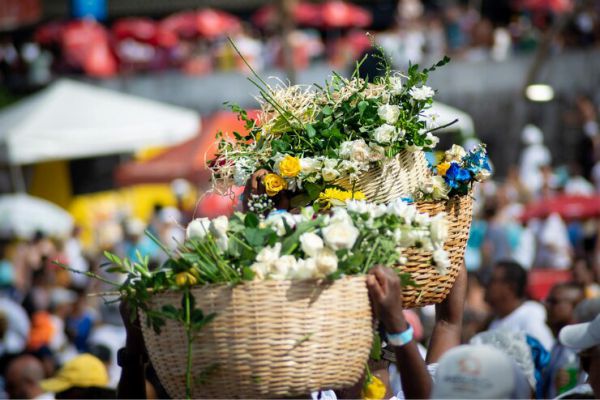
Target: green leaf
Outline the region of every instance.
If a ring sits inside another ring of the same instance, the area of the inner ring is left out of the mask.
[[[306,183],[304,186],[310,199],[310,200],[314,200],[318,198],[320,193],[324,190],[325,186],[314,183]]]
[[[244,221],[245,226],[249,228],[255,228],[259,226],[260,220],[256,214],[252,213],[248,213],[245,218]]]
[[[382,345],[380,336],[378,332],[374,332],[372,346],[370,354],[370,358],[375,361],[379,361],[381,359]]]
[[[313,138],[316,134],[316,131],[314,127],[310,124],[309,124],[307,125],[306,126],[306,130],[309,138]]]
[[[401,285],[404,287],[410,286],[418,288],[422,286],[413,280],[411,274],[409,273],[400,273],[398,274],[399,276],[401,281]]]
[[[120,273],[124,274],[127,273],[127,270],[123,268],[117,266],[113,266],[113,267],[108,268],[107,267],[106,272],[111,273]]]
[[[255,275],[251,268],[246,266],[242,268],[242,279],[246,281],[251,281],[254,279]]]
[[[306,193],[302,193],[293,197],[291,200],[291,208],[296,208],[303,207],[309,204],[311,200],[310,196]]]
[[[358,105],[359,114],[362,116],[362,115],[368,106],[369,103],[366,101],[363,100],[359,102]]]

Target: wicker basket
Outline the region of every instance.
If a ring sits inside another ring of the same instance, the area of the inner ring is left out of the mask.
[[[469,195],[454,198],[449,201],[431,202],[421,202],[416,204],[419,211],[433,216],[441,212],[447,212],[448,228],[448,238],[445,244],[445,249],[449,254],[451,265],[447,274],[441,275],[436,271],[435,267],[430,265],[431,253],[413,248],[407,251],[408,262],[401,267],[402,271],[410,273],[413,280],[421,286],[417,287],[406,287],[403,291],[403,305],[407,308],[422,307],[427,305],[436,304],[444,300],[454,283],[457,275],[464,262],[464,255],[471,225],[473,198]]]
[[[385,203],[398,198],[405,197],[412,197],[419,185],[425,178],[431,174],[423,151],[410,152],[405,150],[392,159],[384,161],[384,163],[381,167],[373,168],[361,175],[354,185],[347,177],[333,182],[346,190],[355,190],[364,193],[366,197],[369,201],[380,203]]]
[[[193,397],[223,398],[249,398],[280,397],[306,394],[322,388],[338,388],[352,386],[361,378],[370,350],[373,331],[371,310],[364,276],[353,276],[331,282],[301,281],[264,281],[250,282],[236,286],[214,285],[193,289],[197,305],[205,313],[216,313],[217,317],[201,330],[193,346],[194,377],[212,369],[203,383],[197,381],[193,389]],[[168,321],[159,336],[143,324],[143,334],[150,358],[161,382],[172,398],[183,398],[185,394],[186,339],[183,328],[175,322]],[[154,296],[152,308],[170,304],[180,306],[181,293],[168,292]]]

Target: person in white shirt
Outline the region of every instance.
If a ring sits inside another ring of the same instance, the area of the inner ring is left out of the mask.
[[[495,317],[488,330],[503,329],[523,332],[537,339],[547,350],[551,349],[554,343],[554,338],[549,328],[546,324],[546,309],[538,302],[526,300],[527,272],[516,262],[508,260],[496,263],[486,289],[485,299],[492,309]]]
[[[525,146],[521,154],[519,166],[520,168],[520,178],[522,182],[526,182],[528,187],[533,194],[537,194],[542,187],[543,183],[543,177],[540,167],[551,165],[551,156],[548,148],[544,145],[543,140],[544,136],[542,131],[537,126],[529,124],[523,129],[522,136],[522,140]]]
[[[6,391],[11,399],[21,398],[22,399],[41,399],[45,400],[54,399],[53,393],[47,393],[41,388],[40,383],[44,378],[44,369],[42,363],[37,359],[30,355],[23,355],[11,361],[7,368],[5,377],[6,381]]]

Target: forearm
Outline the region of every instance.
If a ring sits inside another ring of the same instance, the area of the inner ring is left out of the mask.
[[[461,338],[462,324],[461,322],[453,323],[442,320],[437,320],[433,329],[426,359],[427,364],[436,363],[442,355],[448,350],[461,344]]]
[[[406,399],[415,399],[413,398],[424,399],[429,398],[432,386],[432,379],[427,369],[425,362],[422,357],[415,342],[411,341],[410,343],[403,346],[394,348],[396,357],[396,365],[401,378],[402,388]]]
[[[124,399],[146,399],[145,377],[143,358],[142,356],[136,357],[137,351],[130,346],[125,346],[125,351],[128,355],[128,361],[122,364],[121,374],[117,389],[117,398]],[[138,358],[140,362],[133,362],[130,360],[136,358]]]

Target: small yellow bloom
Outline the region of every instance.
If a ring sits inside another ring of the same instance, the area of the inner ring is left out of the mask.
[[[198,283],[198,279],[192,273],[188,272],[180,272],[175,275],[175,282],[177,286],[181,287],[188,286],[192,286]]]
[[[271,173],[266,175],[263,179],[263,183],[265,187],[268,196],[274,196],[278,194],[282,190],[287,189],[287,182],[280,176],[276,174]]]
[[[384,383],[380,379],[371,374],[370,379],[363,388],[361,394],[362,399],[369,400],[379,400],[385,398],[386,392],[386,387]]]
[[[300,173],[301,169],[300,161],[298,158],[288,155],[286,155],[279,163],[279,169],[282,177],[287,178],[291,178],[296,177]]]
[[[366,199],[365,195],[361,192],[357,191],[355,192],[342,190],[334,188],[328,188],[319,194],[319,201],[327,207],[336,206],[343,206],[347,201],[352,199],[357,200],[364,200]]]
[[[451,164],[448,162],[443,162],[437,166],[437,171],[440,176],[445,176],[446,173],[449,168],[450,168]]]

